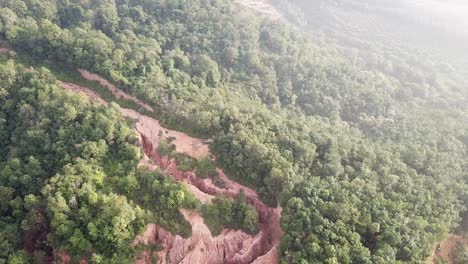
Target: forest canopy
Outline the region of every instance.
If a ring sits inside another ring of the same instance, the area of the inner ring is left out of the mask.
[[[0,0],[0,34],[18,51],[38,60],[56,62],[99,73],[153,107],[163,125],[211,140],[211,150],[217,157],[217,162],[231,178],[256,189],[271,207],[279,205],[283,208],[281,223],[285,233],[281,241],[280,254],[284,263],[415,263],[426,261],[434,244],[459,226],[468,200],[468,120],[466,80],[451,65],[427,65],[411,54],[384,49],[371,56],[366,53],[345,51],[317,40],[280,22],[259,17],[227,0],[108,0],[102,1],[58,0]],[[25,232],[39,236],[33,228],[43,225],[52,233],[50,246],[45,242],[36,249],[40,255],[58,245],[77,256],[95,254],[111,260],[129,256],[124,249],[148,219],[156,220],[183,234],[187,233],[187,225],[182,220],[170,226],[170,219],[180,219],[177,208],[194,205],[192,199],[159,204],[156,209],[147,203],[148,199],[187,191],[178,184],[142,184],[149,181],[169,181],[157,173],[135,170],[139,155],[130,129],[114,107],[98,108],[78,97],[59,92],[51,74],[43,69],[30,72],[16,66],[11,61],[2,64],[0,91],[0,192],[5,198],[1,207],[3,232],[6,248],[3,259],[28,257],[20,250],[23,238],[13,235],[27,222]],[[255,229],[250,220],[256,218],[248,208],[243,208],[247,228]],[[124,230],[113,230],[109,219],[116,219],[125,226]],[[150,196],[140,201],[137,192]],[[83,218],[76,214],[82,208]],[[105,230],[97,236],[96,230]],[[96,216],[103,209],[104,215]]]
[[[27,70],[10,60],[0,64],[1,141],[0,175],[1,213],[0,219],[2,246],[0,256],[0,263],[44,263],[52,254],[52,250],[65,252],[77,260],[82,257],[115,261],[131,262],[136,250],[130,244],[149,222],[159,223],[173,232],[188,236],[192,230],[177,210],[182,207],[192,207],[196,205],[195,199],[183,185],[177,184],[160,172],[153,172],[136,168],[141,155],[133,131],[121,115],[117,105],[105,108],[99,107],[82,96],[73,95],[59,88],[53,75],[47,69]],[[31,254],[25,254],[23,250],[27,250]]]

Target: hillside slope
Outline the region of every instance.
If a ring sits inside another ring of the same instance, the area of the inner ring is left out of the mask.
[[[158,245],[129,246],[148,223],[154,223],[147,232],[164,233],[165,253],[171,261],[202,259],[211,254],[193,253],[194,248],[213,253],[204,243],[230,250],[221,261],[264,262],[276,252],[285,263],[416,263],[427,260],[435,243],[454,231],[463,231],[467,213],[468,127],[466,78],[456,67],[436,61],[428,64],[417,55],[382,45],[363,44],[361,48],[341,48],[310,34],[306,34],[232,1],[135,0],[71,1],[0,0],[0,34],[16,52],[17,56],[3,54],[0,124],[0,184],[8,202],[2,208],[2,236],[7,241],[2,260],[9,261],[13,258],[50,257],[54,249],[74,260],[87,259],[93,263],[133,262],[138,253],[159,251]],[[82,102],[84,97],[61,96],[54,75],[69,89],[89,88],[87,95],[102,97],[97,101],[110,106],[102,108]],[[152,168],[158,165],[166,171],[150,171],[137,167],[141,160],[132,135],[134,125],[144,136],[139,137],[147,158],[142,162]],[[212,234],[222,233],[223,228],[239,230],[234,240],[221,243],[205,231],[207,227]],[[116,102],[139,120],[129,124],[120,117],[120,109],[110,101]],[[40,215],[41,231],[26,229],[35,223],[22,221]],[[177,240],[183,247],[182,253],[171,248]],[[204,221],[188,211],[199,208]],[[172,173],[175,179],[191,183],[186,187],[165,174]],[[158,126],[166,128],[169,136],[159,143],[158,138],[166,132]],[[31,246],[30,237],[39,237],[41,242]],[[75,68],[87,70],[80,73],[99,82],[86,80]],[[228,195],[212,198],[201,193]],[[207,179],[196,180],[189,171]],[[214,157],[194,158],[211,152]],[[283,229],[278,249],[273,249]],[[10,60],[25,66],[17,68]],[[157,155],[175,158],[165,160]]]
[[[282,231],[279,225],[280,208],[269,208],[259,199],[258,195],[254,190],[231,181],[223,172],[219,171],[224,184],[221,188],[213,184],[211,179],[201,179],[193,171],[183,171],[178,168],[176,159],[161,155],[157,151],[159,145],[169,138],[173,138],[174,150],[194,158],[200,159],[206,156],[212,156],[204,140],[194,138],[182,133],[165,128],[160,125],[159,121],[130,109],[117,107],[123,117],[136,121],[134,130],[138,136],[138,141],[143,154],[138,166],[162,172],[168,177],[173,177],[175,181],[187,184],[187,188],[180,188],[186,192],[190,192],[203,203],[211,204],[216,196],[237,197],[241,191],[245,196],[247,203],[252,205],[259,214],[260,230],[255,236],[239,230],[224,228],[221,235],[214,236],[206,225],[198,210],[180,209],[180,213],[190,225],[192,230],[190,236],[186,238],[173,234],[157,224],[151,223],[146,227],[146,231],[135,238],[131,245],[127,243],[127,247],[153,246],[164,245],[162,249],[144,249],[134,257],[137,263],[150,263],[156,255],[163,264],[167,258],[170,263],[231,263],[254,263],[257,258],[262,257],[263,261],[278,262],[276,254],[270,253],[278,244]],[[45,255],[36,257],[48,262],[57,261],[61,263],[70,263],[76,256],[69,257],[70,252],[63,245],[59,246],[52,243],[50,248],[43,248],[32,245],[25,248],[29,253],[40,252]],[[121,98],[135,102],[143,109],[152,111],[152,109],[135,98],[121,91],[103,78],[84,70],[79,70],[83,78],[100,83],[104,89],[108,89],[116,99]],[[106,107],[114,107],[104,100],[99,93],[89,88],[68,82],[57,81],[63,88],[74,93],[83,93],[91,100]],[[91,258],[81,255],[81,262],[95,262],[95,257]],[[11,53],[11,49],[3,47],[4,52]],[[46,230],[37,229],[37,231],[46,232]],[[120,261],[127,262],[126,257]],[[18,71],[25,70],[19,67]],[[56,231],[48,231],[55,234]]]

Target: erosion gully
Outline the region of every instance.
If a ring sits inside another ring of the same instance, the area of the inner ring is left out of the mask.
[[[172,235],[162,227],[154,224],[148,225],[145,232],[135,239],[134,244],[162,245],[163,249],[157,252],[145,251],[134,261],[138,263],[151,263],[153,254],[157,254],[159,263],[231,263],[235,264],[252,263],[279,263],[277,249],[279,241],[283,233],[279,221],[281,213],[281,207],[273,208],[264,205],[256,191],[231,180],[226,176],[222,170],[218,169],[220,177],[226,184],[226,188],[220,188],[214,185],[211,179],[203,179],[196,176],[194,172],[184,172],[179,170],[174,159],[159,155],[156,149],[161,141],[170,137],[174,139],[173,143],[176,147],[176,152],[186,154],[197,159],[208,156],[215,159],[214,155],[210,152],[209,147],[205,140],[194,138],[184,133],[164,128],[157,119],[141,114],[133,109],[120,108],[122,115],[136,121],[135,130],[144,154],[139,166],[146,166],[151,169],[160,169],[178,181],[188,185],[188,189],[203,203],[209,203],[217,195],[223,195],[234,198],[242,189],[245,193],[247,202],[257,210],[259,216],[260,230],[256,235],[251,235],[239,230],[224,229],[219,236],[213,236],[204,222],[198,211],[182,209],[181,213],[192,226],[192,235],[185,239],[177,235]],[[151,107],[132,96],[125,93],[99,75],[80,69],[80,73],[85,79],[98,82],[101,86],[106,88],[117,98],[123,98],[134,102],[148,111],[154,111]],[[66,82],[59,82],[61,86],[67,90],[77,93],[83,93],[92,100],[103,105],[108,104],[99,94],[89,88]]]

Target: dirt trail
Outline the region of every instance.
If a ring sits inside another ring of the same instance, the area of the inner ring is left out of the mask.
[[[284,20],[284,18],[282,14],[267,0],[235,0],[234,2],[241,5],[251,9],[274,20]]]
[[[129,95],[122,91],[105,79],[98,75],[83,69],[79,69],[78,71],[79,71],[83,78],[84,78],[91,81],[95,81],[99,82],[101,86],[105,87],[107,89],[118,99],[124,98],[123,99],[129,100],[137,104],[141,107],[151,112],[154,112],[154,109],[150,106],[149,105],[144,103],[140,100],[134,97]]]
[[[58,82],[61,86],[67,90],[77,93],[81,92],[82,93],[83,93],[89,98],[93,101],[97,102],[102,105],[108,105],[108,103],[104,100],[101,97],[98,93],[92,90],[72,83],[59,81]]]
[[[157,148],[160,141],[170,138],[174,139],[172,142],[176,147],[176,152],[185,154],[198,159],[205,157],[210,155],[208,144],[205,144],[205,140],[197,139],[180,132],[168,129],[162,127],[159,121],[153,118],[143,115],[132,109],[121,108],[121,112],[123,116],[136,120],[136,130],[148,137],[153,138],[157,138],[154,147]],[[67,90],[77,93],[80,92],[85,94],[88,98],[103,105],[108,105],[108,103],[95,91],[85,87],[71,83],[58,81],[60,85]]]
[[[189,190],[204,203],[208,203],[217,195],[221,194],[230,197],[235,197],[240,190],[244,190],[247,202],[256,208],[259,215],[260,230],[254,237],[238,230],[223,230],[219,236],[214,237],[204,223],[202,218],[197,212],[185,210],[180,211],[192,226],[192,236],[186,239],[171,234],[159,226],[152,224],[148,225],[145,233],[136,238],[135,243],[154,244],[161,243],[164,249],[158,252],[160,263],[166,263],[166,259],[171,263],[231,263],[235,264],[252,263],[278,263],[277,245],[283,233],[279,223],[282,208],[270,208],[263,203],[255,190],[239,184],[231,180],[219,169],[220,178],[226,182],[226,188],[220,188],[214,185],[211,179],[200,179],[192,172],[183,172],[177,169],[175,161],[159,155],[156,150],[161,140],[170,137],[176,138],[172,142],[176,147],[176,152],[187,154],[195,158],[211,156],[208,145],[203,140],[191,137],[183,133],[167,129],[161,126],[158,120],[141,114],[131,109],[120,108],[123,116],[136,120],[135,129],[139,137],[139,141],[144,153],[141,165],[147,166],[151,169],[159,168],[171,176],[176,180],[188,184]],[[85,87],[69,83],[59,82],[65,89],[75,92],[81,92],[95,101],[104,105],[108,104],[97,93]],[[98,81],[116,94],[121,94],[116,87],[95,74],[80,70],[83,76],[90,80]],[[151,263],[151,252],[146,251],[141,254],[136,263]],[[138,99],[125,94],[126,98],[137,103]]]

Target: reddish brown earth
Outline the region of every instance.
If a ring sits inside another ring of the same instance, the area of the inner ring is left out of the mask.
[[[106,101],[102,99],[98,93],[90,89],[71,83],[67,82],[58,81],[58,82],[61,86],[67,90],[77,93],[83,93],[89,98],[93,101],[95,101],[102,105],[109,105]]]
[[[161,243],[164,249],[156,253],[159,257],[160,263],[252,263],[257,254],[262,250],[260,241],[263,239],[263,235],[260,231],[257,235],[252,236],[238,230],[234,230],[224,229],[219,236],[213,237],[210,231],[197,211],[193,211],[182,209],[181,212],[185,218],[192,226],[192,236],[186,239],[179,236],[173,236],[162,228],[156,225],[149,225],[145,233],[137,238],[135,242],[146,244],[157,243]],[[144,252],[135,263],[149,263],[150,252]]]
[[[463,236],[462,235],[450,234],[448,238],[440,242],[439,241],[440,250],[436,251],[436,247],[435,247],[432,255],[428,263],[435,264],[438,257],[444,259],[448,264],[452,264],[454,263],[454,259],[453,252],[458,243],[468,245],[468,243],[467,239]]]
[[[63,251],[56,251],[54,255],[54,261],[48,262],[51,263],[68,264],[72,263],[72,261],[71,257],[65,252]],[[88,262],[85,257],[84,257],[80,259],[79,264],[88,264]],[[73,263],[77,263],[75,262],[73,262]]]
[[[205,141],[192,137],[180,132],[167,129],[161,126],[158,120],[141,114],[133,110],[121,108],[122,115],[136,120],[135,128],[144,153],[141,164],[152,169],[159,168],[171,176],[176,180],[188,184],[188,189],[204,203],[210,202],[216,195],[223,195],[234,198],[242,189],[245,193],[247,202],[256,208],[259,215],[260,230],[255,236],[249,235],[242,231],[225,229],[220,235],[214,237],[204,223],[203,219],[197,211],[180,210],[184,217],[192,226],[192,236],[186,239],[179,236],[174,236],[159,226],[152,224],[148,225],[146,231],[135,239],[135,244],[161,244],[164,249],[158,252],[143,251],[135,263],[151,263],[151,256],[156,253],[159,257],[159,263],[219,263],[231,263],[235,264],[252,263],[278,263],[278,257],[277,246],[283,232],[280,227],[279,221],[281,213],[281,208],[271,208],[265,205],[254,190],[239,184],[231,180],[219,169],[220,178],[225,181],[227,187],[223,189],[214,185],[211,179],[200,179],[192,172],[183,172],[177,169],[175,161],[159,155],[156,150],[161,140],[171,137],[175,138],[172,143],[176,145],[176,152],[187,154],[195,158],[200,158],[212,155]],[[123,93],[107,81],[94,74],[81,70],[81,74],[89,80],[98,81],[116,95],[135,102],[139,102],[137,99]],[[93,100],[105,105],[106,103],[97,93],[85,87],[61,82],[62,87],[73,92],[82,92]]]
[[[248,203],[255,207],[259,215],[260,231],[254,237],[241,231],[225,230],[218,236],[213,237],[200,215],[196,212],[182,211],[185,218],[192,226],[192,236],[186,240],[178,236],[172,236],[163,230],[165,237],[159,234],[162,228],[153,229],[153,233],[145,234],[158,238],[154,239],[164,245],[163,256],[171,263],[252,263],[258,258],[262,256],[259,263],[277,263],[276,250],[271,251],[277,244],[282,234],[279,222],[281,208],[268,208],[261,200],[255,191],[230,180],[220,169],[219,172],[227,187],[222,189],[214,185],[211,179],[200,179],[192,172],[183,172],[177,169],[175,162],[159,155],[153,147],[158,144],[158,137],[151,139],[139,131],[144,150],[147,157],[152,160],[165,172],[178,181],[184,181],[206,194],[215,195],[222,194],[234,198],[240,190],[244,190]],[[148,263],[140,258],[141,263]]]
[[[151,112],[154,112],[153,108],[147,104],[134,97],[129,95],[122,91],[105,79],[98,75],[82,69],[77,70],[79,71],[83,78],[88,79],[86,80],[94,81],[98,82],[101,86],[109,90],[117,99],[121,99],[121,98],[132,101],[133,102],[137,104],[141,107]]]
[[[0,53],[8,53],[13,56],[16,55],[16,51],[15,53],[12,49],[5,45],[1,43],[0,44]]]
[[[130,109],[121,108],[121,111],[124,116],[136,120],[136,130],[147,138],[151,139],[154,148],[156,149],[161,141],[165,139],[172,138],[174,141],[170,142],[176,146],[176,152],[185,154],[195,158],[202,158],[207,156],[210,154],[208,145],[204,143],[204,140],[191,137],[183,133],[162,127],[159,121],[153,118],[141,114],[134,110]]]
[[[279,251],[278,253],[279,242],[271,248],[266,254],[259,257],[253,262],[251,263],[256,264],[266,264],[279,263]]]

